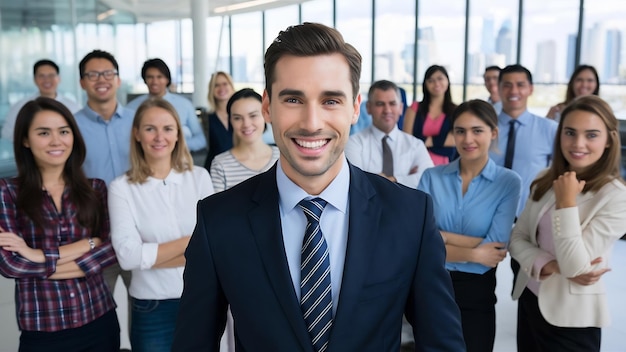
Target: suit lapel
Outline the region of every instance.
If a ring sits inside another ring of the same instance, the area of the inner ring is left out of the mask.
[[[368,272],[368,263],[375,244],[376,235],[379,231],[379,222],[382,210],[379,202],[375,202],[375,190],[363,172],[350,165],[349,216],[349,224],[347,245],[341,289],[337,310],[333,325],[333,331],[348,332],[354,323],[351,318],[356,307],[356,301],[353,297],[357,297],[363,286]],[[333,332],[331,333],[329,350],[333,350]]]
[[[249,213],[249,218],[254,237],[268,278],[274,290],[276,297],[292,327],[294,333],[302,345],[304,351],[312,351],[310,338],[294,290],[287,262],[282,234],[279,210],[279,197],[276,182],[276,164],[269,171],[261,175],[258,187],[251,198],[258,206]]]

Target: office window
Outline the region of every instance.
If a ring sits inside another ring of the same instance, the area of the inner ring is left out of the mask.
[[[229,43],[230,32],[229,25],[230,17],[226,16],[221,17],[209,17],[206,24],[207,28],[207,44],[208,72],[212,73],[216,71],[224,71],[230,73],[231,69],[229,61],[230,51],[230,41]],[[208,83],[209,77],[207,77],[207,85]]]
[[[366,92],[371,83],[372,75],[372,2],[360,0],[343,0],[336,2],[337,8],[337,24],[336,28],[341,32],[346,42],[352,44],[360,53],[363,59],[362,64],[361,81],[361,91]]]
[[[468,54],[466,99],[485,99],[489,96],[484,84],[483,77],[484,69],[489,66],[495,65],[502,67],[516,62],[518,4],[518,0],[472,0],[470,4],[469,13]]]
[[[623,18],[626,11],[626,2],[618,0],[595,0],[585,2],[582,39],[582,43],[580,63],[592,65],[597,69],[601,84],[600,93],[601,97],[609,102],[619,118],[626,120],[626,55],[625,51],[626,23]]]
[[[285,6],[265,11],[265,45],[263,49],[263,55],[264,52],[278,35],[280,31],[285,30],[288,26],[299,24],[298,7],[297,5],[292,5],[288,6]]]
[[[450,80],[453,101],[459,104],[462,100],[463,65],[464,51],[465,16],[465,0],[444,0],[440,1],[419,1],[418,36],[417,40],[418,50],[417,73],[418,85],[422,83],[426,69],[434,64],[444,66],[448,72]]]
[[[231,71],[234,81],[238,83],[237,88],[249,87],[253,84],[257,85],[264,82],[263,57],[264,49],[262,45],[262,23],[261,12],[253,12],[251,13],[240,14],[231,16],[232,26],[232,31],[231,35],[232,41],[232,66]]]
[[[313,0],[301,3],[302,11],[302,22],[312,22],[324,24],[328,26],[333,27],[333,0]]]
[[[375,33],[374,80],[386,79],[401,85],[412,85],[413,81],[414,64],[415,20],[415,1],[407,0],[378,0],[375,4]]]

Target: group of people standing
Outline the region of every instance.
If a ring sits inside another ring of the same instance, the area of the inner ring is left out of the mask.
[[[74,113],[52,97],[31,98],[18,112],[12,136],[19,176],[0,181],[0,274],[16,279],[16,304],[21,351],[62,350],[119,351],[119,327],[112,294],[120,270],[132,271],[126,282],[131,300],[131,342],[133,351],[216,350],[226,326],[223,344],[245,350],[305,351],[398,350],[402,317],[412,325],[416,350],[492,351],[495,337],[496,268],[509,252],[514,260],[516,276],[513,298],[518,300],[518,347],[519,351],[600,350],[601,328],[610,321],[602,281],[614,242],[626,232],[626,186],[620,176],[620,144],[617,120],[609,106],[597,96],[599,83],[590,66],[581,66],[571,79],[566,101],[550,110],[550,119],[533,115],[526,106],[533,89],[532,74],[520,64],[501,69],[489,101],[471,100],[456,106],[451,99],[449,77],[443,66],[430,66],[423,81],[424,99],[408,108],[402,127],[397,124],[403,110],[398,87],[390,81],[374,82],[368,93],[367,110],[372,116],[372,127],[350,137],[348,128],[358,120],[361,55],[332,28],[308,23],[283,30],[265,54],[266,86],[263,96],[247,88],[235,92],[232,78],[225,72],[214,73],[209,84],[209,153],[204,168],[195,166],[190,152],[208,145],[190,104],[166,89],[172,82],[168,67],[160,59],[147,60],[141,72],[150,92],[124,107],[114,97],[120,84],[118,63],[111,54],[96,49],[79,62],[80,82],[88,97],[87,106]],[[273,124],[276,147],[262,142],[267,120]]]
[[[601,277],[607,270],[612,246],[626,231],[626,222],[621,215],[626,209],[626,189],[620,175],[620,147],[618,122],[607,103],[597,97],[600,85],[594,67],[582,65],[576,69],[568,85],[566,100],[551,109],[546,119],[528,112],[527,101],[533,90],[532,75],[524,66],[488,67],[485,72],[485,85],[491,94],[488,100],[471,100],[456,106],[451,99],[449,79],[445,68],[434,64],[426,70],[423,85],[423,99],[407,108],[400,134],[397,125],[403,110],[399,88],[390,81],[376,81],[370,88],[366,105],[373,125],[352,136],[346,147],[346,156],[351,163],[394,181],[430,194],[433,200],[435,218],[446,248],[446,267],[450,273],[457,304],[460,310],[464,338],[468,351],[493,351],[496,327],[495,308],[496,267],[510,251],[516,280],[512,298],[519,299],[518,351],[563,350],[600,350],[600,328],[609,322]],[[391,151],[392,174],[386,171],[386,147]],[[411,336],[403,336],[403,343],[412,343]],[[432,160],[421,157],[427,149]]]
[[[170,71],[161,59],[150,59],[143,64],[142,75],[149,91],[123,107],[116,97],[120,82],[117,60],[107,52],[95,50],[83,58],[79,65],[81,87],[85,90],[88,101],[83,108],[65,104],[66,99],[56,92],[59,70],[51,60],[39,60],[33,71],[41,94],[19,102],[2,130],[13,140],[18,177],[0,180],[0,251],[2,276],[16,278],[16,306],[20,335],[20,351],[56,350],[61,351],[117,351],[120,343],[119,326],[112,296],[119,274],[128,288],[129,298],[130,341],[134,351],[170,351],[179,302],[183,286],[184,253],[196,223],[196,202],[216,192],[207,169],[195,166],[190,152],[206,148],[206,140],[191,103],[186,99],[169,91]],[[278,151],[262,142],[264,127],[260,95],[248,89],[235,94],[230,75],[222,72],[214,75],[210,91],[214,118],[210,135],[215,144],[212,150],[222,150],[224,155],[214,167],[215,185],[220,191],[270,167],[278,158]],[[231,120],[225,124],[217,117],[223,107]]]

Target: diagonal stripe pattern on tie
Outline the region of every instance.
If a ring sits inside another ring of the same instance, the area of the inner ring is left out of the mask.
[[[332,322],[332,302],[330,268],[329,251],[321,230],[319,220],[327,202],[320,198],[315,198],[310,200],[302,200],[298,204],[302,209],[307,219],[307,224],[303,241],[301,256],[301,308],[312,342],[315,351],[319,352],[327,350]]]

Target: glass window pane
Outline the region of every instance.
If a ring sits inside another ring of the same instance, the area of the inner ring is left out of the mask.
[[[376,1],[375,42],[375,58],[374,60],[375,80],[386,79],[404,86],[408,84],[412,86],[413,80],[414,64],[413,56],[415,25],[415,1],[409,0],[380,0]]]
[[[333,26],[333,0],[315,0],[311,1],[306,1],[301,4],[302,8],[302,22],[314,22],[324,24],[331,27]]]
[[[600,93],[601,97],[609,102],[619,118],[626,120],[626,57],[624,53],[625,45],[624,41],[625,37],[626,25],[624,18],[626,11],[626,2],[618,0],[596,0],[585,2],[582,39],[581,56],[580,63],[594,66],[598,72],[601,84]]]
[[[465,20],[465,0],[446,0],[444,1],[419,1],[419,15],[417,78],[421,85],[426,69],[433,64],[444,66],[448,72],[450,80],[453,101],[458,104],[462,101],[462,94],[464,46]],[[508,53],[508,48],[503,49]]]
[[[468,41],[468,84],[466,92],[467,99],[486,99],[489,95],[484,85],[483,76],[485,68],[492,65],[503,67],[516,61],[518,5],[518,0],[472,0],[470,4],[470,10]]]
[[[361,91],[365,93],[371,84],[372,72],[372,19],[372,5],[371,1],[355,0],[336,1],[337,7],[337,28],[342,34],[346,42],[352,44],[360,53],[363,59],[362,63],[361,82]]]
[[[298,5],[290,5],[265,11],[265,44],[264,49],[265,51],[277,36],[280,31],[284,30],[289,26],[298,24]]]
[[[229,34],[229,23],[230,17],[226,16],[221,17],[209,17],[207,20],[207,44],[208,72],[212,73],[216,71],[220,71],[231,72],[229,60],[230,51]]]
[[[250,13],[240,14],[231,17],[232,25],[232,61],[233,65],[231,73],[235,82],[242,87],[249,87],[252,83],[260,84],[264,83],[262,35],[262,21],[261,12],[254,12]]]

